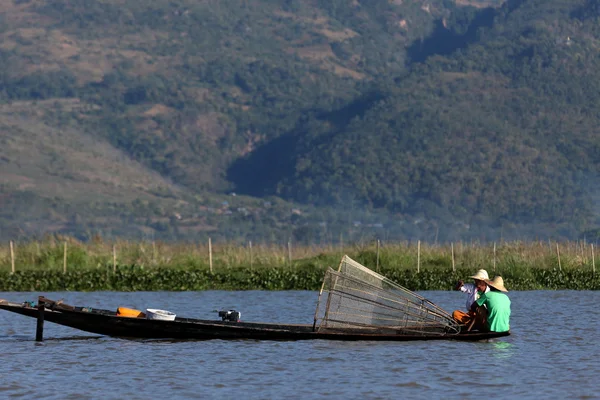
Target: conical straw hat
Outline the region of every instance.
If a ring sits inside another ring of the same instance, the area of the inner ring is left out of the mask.
[[[486,284],[487,284],[492,287],[503,292],[508,292],[504,285],[503,279],[501,276],[497,276],[492,280],[488,280],[490,279],[485,280]]]
[[[489,280],[489,277],[487,271],[484,269],[479,269],[475,275],[470,277],[470,278],[480,280]]]

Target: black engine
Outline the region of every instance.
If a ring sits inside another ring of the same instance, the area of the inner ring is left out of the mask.
[[[239,322],[241,317],[241,313],[235,310],[225,310],[221,311],[218,311],[218,316],[224,321]]]

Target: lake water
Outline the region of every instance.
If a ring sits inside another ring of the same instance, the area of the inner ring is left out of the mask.
[[[0,398],[71,399],[100,398],[104,399],[193,398],[235,399],[314,398],[416,399],[449,398],[479,399],[484,398],[566,398],[575,399],[600,398],[600,291],[525,291],[508,293],[512,301],[511,336],[483,342],[470,343],[447,341],[419,342],[349,342],[315,341],[281,342],[239,340],[235,341],[136,341],[101,337],[46,322],[43,343],[34,342],[36,320],[0,310]],[[207,291],[203,292],[139,292],[43,293],[50,298],[63,299],[70,304],[115,310],[120,306],[142,309],[151,308],[167,309],[181,316],[217,319],[216,309],[238,309],[246,321],[311,323],[317,298],[317,292],[294,291],[276,292],[251,291],[239,292]],[[464,296],[458,292],[429,291],[419,293],[449,311],[464,307]],[[37,293],[0,293],[0,298],[15,301],[37,301]]]

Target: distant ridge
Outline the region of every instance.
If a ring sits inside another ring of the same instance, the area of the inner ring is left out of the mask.
[[[203,238],[239,239],[292,237],[305,242],[369,237],[467,239],[558,237],[573,239],[598,227],[599,134],[595,105],[599,97],[597,5],[593,0],[425,1],[311,1],[282,3],[272,0],[239,3],[158,0],[142,5],[134,0],[93,2],[17,0],[0,4],[0,229],[2,237],[26,237],[50,232],[71,233],[85,239],[99,231],[109,235],[174,239]]]

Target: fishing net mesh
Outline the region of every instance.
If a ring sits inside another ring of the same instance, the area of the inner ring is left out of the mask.
[[[316,313],[316,324],[320,330],[341,328],[366,330],[384,333],[405,334],[437,334],[454,333],[459,331],[459,326],[448,313],[428,300],[365,267],[348,257],[344,256],[337,271],[330,268],[326,273],[323,285],[323,293],[327,292],[327,296],[320,300]]]

